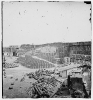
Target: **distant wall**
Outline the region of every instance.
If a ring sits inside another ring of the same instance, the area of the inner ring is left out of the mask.
[[[57,54],[60,59],[60,61],[58,62],[63,63],[67,60],[64,58],[69,57],[70,57],[72,63],[73,62],[74,62],[78,60],[84,61],[83,60],[87,61],[91,61],[91,42],[78,42],[76,43],[72,43],[64,44],[58,48],[57,53]]]

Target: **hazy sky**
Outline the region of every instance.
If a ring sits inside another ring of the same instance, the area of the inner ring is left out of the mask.
[[[56,42],[67,42],[90,41],[91,39],[91,24],[89,20],[90,19],[91,5],[86,4],[82,2],[81,3],[79,2],[4,2],[3,5],[3,45],[6,46],[13,45],[30,44],[35,43],[33,44],[38,44]]]

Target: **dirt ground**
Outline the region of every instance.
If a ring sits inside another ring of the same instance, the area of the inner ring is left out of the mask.
[[[28,98],[31,96],[28,94],[28,90],[36,80],[32,78],[30,80],[26,75],[27,73],[34,72],[39,69],[34,69],[26,68],[26,67],[19,64],[19,66],[14,68],[9,68],[5,69],[4,73],[5,71],[5,77],[3,73],[3,98]],[[7,63],[12,63],[17,59],[12,57],[13,58],[11,58],[7,57],[6,60]],[[51,70],[54,68],[50,68]]]
[[[10,68],[3,68],[3,98],[30,98],[31,96],[30,91],[32,84],[36,82],[36,81],[38,81],[33,78],[30,78],[26,75],[29,73],[34,72],[40,69],[34,69],[28,68],[24,66],[20,65],[22,64],[17,63],[18,65],[18,67]],[[17,57],[6,57],[6,63],[14,63],[16,61]],[[63,67],[62,69],[62,67],[58,68],[58,72],[59,71],[66,69],[75,67],[75,69],[78,64],[76,64],[76,66],[73,64],[71,64],[71,65]],[[64,80],[64,78],[61,78],[56,75],[55,78],[58,80],[63,82]],[[45,68],[48,70],[53,70],[56,68],[51,67],[53,68]]]

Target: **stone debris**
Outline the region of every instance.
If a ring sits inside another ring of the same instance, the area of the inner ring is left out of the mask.
[[[17,81],[19,79],[17,78],[14,80]]]
[[[34,98],[38,97],[36,98],[43,97],[51,97],[57,92],[58,88],[60,88],[61,83],[54,78],[56,77],[53,77],[50,75],[54,73],[47,70],[39,70],[34,73],[30,73],[26,75],[29,77],[30,75],[30,78],[35,78],[33,79],[38,80],[32,85],[33,86],[29,88],[28,91],[29,95]]]
[[[27,92],[28,93],[30,97],[35,98],[54,97],[61,98],[59,97],[63,98],[66,97],[64,98],[68,97],[85,97],[86,93],[87,92],[84,92],[82,87],[84,87],[84,85],[81,77],[79,77],[71,76],[70,81],[71,82],[68,82],[69,80],[69,78],[66,79],[62,81],[60,81],[54,76],[56,75],[55,71],[41,70],[39,70],[34,73],[25,74],[31,79],[32,78],[33,78],[37,81],[31,85],[33,86],[29,87],[29,88]],[[62,76],[58,76],[58,78],[60,77]],[[58,72],[57,74],[59,75]],[[70,83],[70,85],[68,84],[69,83]],[[79,95],[80,93],[80,96]]]
[[[14,88],[12,87],[7,88],[10,89],[10,90]]]
[[[21,82],[23,82],[25,80],[24,76],[20,81]]]
[[[11,83],[11,85],[14,85],[14,83]]]
[[[14,68],[20,66],[16,63],[9,63],[5,62],[4,67],[7,68]]]
[[[13,76],[11,76],[10,79],[13,79]]]

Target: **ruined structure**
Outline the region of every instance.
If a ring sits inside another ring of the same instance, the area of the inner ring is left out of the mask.
[[[59,63],[61,64],[69,62],[76,62],[80,61],[81,62],[86,61],[91,62],[91,42],[77,42],[75,43],[63,43],[63,46],[58,47],[57,52],[58,58],[60,58],[60,62]]]
[[[18,53],[19,47],[17,46],[10,46],[6,48],[3,48],[3,55],[8,56],[18,56],[17,51]]]

